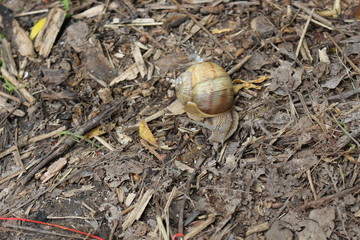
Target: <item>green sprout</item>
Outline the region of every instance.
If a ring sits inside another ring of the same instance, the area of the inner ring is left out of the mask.
[[[69,131],[63,131],[58,134],[61,136],[65,135],[70,137],[73,141],[78,142],[79,142],[83,139],[87,142],[95,146],[95,147],[100,148],[100,146],[96,144],[92,141],[88,139],[84,139],[84,138],[84,136],[74,133],[73,133]]]
[[[70,137],[73,140],[77,142],[79,142],[85,137],[78,134],[67,131],[62,131],[61,133],[60,131],[60,136],[66,135]],[[89,143],[93,143],[89,140],[85,140],[88,141]]]
[[[63,4],[66,11],[67,12],[71,11],[70,10],[70,0],[62,0],[62,4]]]
[[[14,85],[11,84],[9,80],[1,75],[0,74],[0,79],[1,77],[4,81],[3,85],[2,85],[10,94],[14,93],[16,89]]]

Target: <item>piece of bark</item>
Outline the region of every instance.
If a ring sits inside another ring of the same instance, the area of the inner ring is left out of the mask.
[[[67,35],[66,36],[66,43],[70,45],[77,53],[82,52],[86,50],[91,47],[90,43],[88,42],[89,30],[89,25],[84,22],[78,22],[69,26],[66,31]]]
[[[106,8],[105,9],[105,5],[97,5],[97,6],[87,9],[81,13],[74,15],[73,14],[73,18],[78,19],[86,18],[90,18],[98,16],[104,13]]]
[[[8,70],[12,75],[17,76],[18,76],[18,73],[15,62],[12,52],[10,43],[9,42],[5,37],[2,41],[2,57],[6,64],[6,66]]]
[[[115,77],[115,71],[112,66],[109,60],[105,57],[103,52],[99,49],[95,48],[85,52],[85,62],[89,75],[101,85],[105,88],[109,82]]]
[[[66,70],[62,69],[41,69],[42,72],[44,76],[44,81],[51,84],[58,85],[62,83],[67,80],[70,74],[70,72]]]
[[[131,226],[135,221],[135,220],[139,220],[141,216],[149,202],[151,198],[155,191],[156,190],[150,189],[148,190],[147,190],[139,201],[135,204],[135,208],[132,211],[126,218],[122,226],[124,230]]]
[[[100,98],[104,103],[105,104],[107,104],[113,101],[115,99],[113,99],[111,90],[108,88],[103,88],[98,91],[98,94]]]
[[[142,55],[140,49],[138,45],[134,45],[132,48],[133,56],[136,64],[141,76],[144,78],[147,72],[147,69]]]
[[[12,11],[3,5],[0,4],[0,27],[2,28],[3,32],[3,33],[8,39],[12,39],[12,43],[17,47],[17,51],[23,56],[34,57],[36,56],[34,49],[33,44],[28,35],[20,26],[16,19],[15,20]]]
[[[66,12],[63,10],[57,7],[55,7],[50,11],[45,24],[43,28],[40,31],[34,42],[35,50],[38,51],[40,56],[44,58],[48,57],[51,51],[53,45],[59,32],[62,25],[65,19]]]
[[[19,51],[20,55],[30,57],[35,57],[36,55],[33,44],[28,35],[23,28],[22,29],[18,22],[14,19],[13,22],[13,33],[15,44],[16,44],[18,48],[18,53]]]
[[[54,162],[54,163],[50,165],[46,172],[42,175],[40,179],[42,180],[42,184],[44,184],[46,182],[61,171],[61,170],[67,163],[67,159],[65,158],[58,158],[60,159]]]

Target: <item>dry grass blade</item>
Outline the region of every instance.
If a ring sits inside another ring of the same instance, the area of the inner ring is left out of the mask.
[[[312,9],[309,16],[307,21],[305,25],[299,41],[298,46],[296,50],[296,57],[298,57],[299,53],[303,43],[303,41],[309,25],[314,12],[314,9]]]
[[[175,0],[173,0],[173,3],[177,5],[180,10],[181,10],[199,26],[203,29],[214,42],[223,50],[230,59],[235,59],[235,58],[223,45],[219,40],[204,27],[200,22],[181,5]]]

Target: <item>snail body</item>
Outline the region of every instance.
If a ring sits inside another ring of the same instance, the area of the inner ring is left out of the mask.
[[[230,77],[222,67],[212,62],[204,62],[195,64],[190,67],[176,79],[175,87],[177,97],[184,107],[184,109],[188,114],[203,118],[210,118],[210,130],[213,132],[209,139],[212,142],[223,142],[233,134],[237,128],[239,119],[238,114],[233,108],[234,102],[234,93],[232,81]]]

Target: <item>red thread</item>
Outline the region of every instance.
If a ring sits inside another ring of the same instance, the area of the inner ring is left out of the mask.
[[[104,239],[90,234],[73,229],[58,225],[44,222],[27,219],[21,218],[8,218],[0,217],[0,220],[9,220],[22,221],[29,222],[46,225],[50,226],[55,227],[69,231],[74,232],[87,236],[100,240],[104,240]]]
[[[174,235],[172,239],[173,240],[177,240],[178,237],[181,237],[182,240],[184,238],[184,234],[180,233],[178,233]]]

